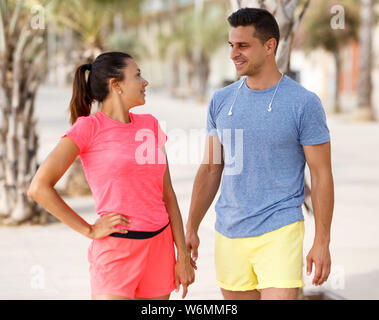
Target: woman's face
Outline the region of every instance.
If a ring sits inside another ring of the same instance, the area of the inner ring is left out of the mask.
[[[119,86],[122,92],[120,96],[124,104],[128,106],[132,107],[145,104],[145,88],[149,83],[141,76],[141,72],[136,63],[133,59],[127,59],[127,66],[124,70],[124,80],[121,82],[119,82]]]

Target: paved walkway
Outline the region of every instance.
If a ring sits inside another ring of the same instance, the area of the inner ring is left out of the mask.
[[[328,123],[331,128],[336,202],[332,230],[331,250],[333,267],[328,283],[318,288],[311,286],[311,277],[305,277],[305,292],[309,293],[313,290],[323,290],[346,299],[379,299],[379,235],[378,231],[379,219],[379,147],[379,124],[350,124],[346,117],[336,117],[328,116]],[[48,226],[1,227],[0,232],[0,299],[89,299],[89,284],[87,250],[90,240],[73,231],[61,223],[55,223]],[[189,136],[191,129],[202,129],[205,123],[206,106],[187,101],[176,101],[150,92],[148,104],[133,112],[152,113],[166,125],[165,131],[172,137],[176,134],[184,143]],[[70,97],[70,89],[61,90],[42,88],[38,96],[36,106],[40,124],[41,146],[38,157],[43,160],[57,142],[59,138],[68,127],[68,115],[64,112],[67,108]],[[201,245],[199,251],[198,270],[196,274],[196,283],[190,287],[187,299],[222,299],[219,290],[216,286],[213,262],[214,246],[214,228],[215,214],[212,206],[200,228]],[[173,183],[184,220],[186,221],[193,181],[198,164],[179,164],[180,157],[169,150],[169,159],[179,159],[170,166]],[[65,198],[66,202],[90,223],[96,219],[92,197]],[[306,233],[303,250],[306,255],[311,247],[314,233],[314,219],[305,214]],[[194,159],[201,156],[202,150],[194,147],[190,152]],[[172,299],[180,299],[180,295],[173,292]],[[66,174],[56,187],[61,186],[65,180]],[[185,135],[178,128],[184,129]]]

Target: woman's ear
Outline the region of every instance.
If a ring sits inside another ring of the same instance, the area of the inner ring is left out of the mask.
[[[110,79],[109,83],[110,91],[115,91],[113,92],[120,93],[118,92],[122,89],[121,88],[119,85],[119,81],[117,79],[111,78],[113,79]]]

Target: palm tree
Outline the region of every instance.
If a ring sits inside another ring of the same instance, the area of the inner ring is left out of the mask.
[[[194,26],[195,43],[197,51],[195,58],[196,73],[198,78],[198,97],[200,101],[205,101],[208,85],[208,80],[210,73],[210,63],[212,56],[219,47],[227,42],[228,36],[228,25],[226,21],[225,10],[222,6],[217,6],[203,9],[197,13],[197,22]]]
[[[175,59],[173,59],[174,74],[178,72],[177,67],[178,57],[184,59],[188,67],[187,80],[190,91],[194,93],[199,100],[204,100],[206,95],[210,70],[210,60],[213,53],[223,44],[227,42],[227,24],[223,4],[208,4],[210,7],[198,10],[190,8],[181,13],[177,13],[177,7],[175,13],[175,17],[172,17],[172,24],[170,32],[166,34],[161,33],[158,37],[158,45],[161,59],[165,59],[170,50],[175,50]],[[174,93],[179,80],[174,80],[172,91]]]
[[[57,24],[72,29],[79,38],[78,44],[78,50],[81,54],[79,56],[80,63],[92,62],[96,57],[100,53],[110,44],[119,44],[118,40],[108,42],[109,37],[112,35],[112,31],[118,34],[123,32],[122,27],[117,27],[116,18],[123,24],[123,20],[127,22],[131,21],[136,22],[140,10],[140,6],[143,0],[131,0],[127,1],[119,0],[90,0],[86,1],[74,0],[67,0],[65,1],[56,1],[53,10],[54,17]]]
[[[358,121],[371,121],[375,119],[374,112],[371,99],[372,99],[372,80],[371,73],[373,65],[372,52],[372,38],[374,15],[374,0],[360,0],[360,8],[361,22],[359,36],[360,51],[359,58],[359,68],[358,91],[358,106],[355,112],[354,119]]]
[[[46,219],[47,215],[43,209],[27,197],[26,192],[33,176],[37,169],[37,163],[36,152],[38,148],[38,137],[36,131],[36,120],[34,116],[34,104],[36,93],[47,71],[46,58],[47,54],[46,41],[46,29],[33,29],[31,23],[32,17],[30,13],[34,3],[30,1],[13,1],[1,0],[0,5],[0,105],[2,119],[0,130],[0,214],[4,223],[9,224],[19,223],[29,218]],[[42,1],[42,6],[47,7],[49,1]]]
[[[335,113],[341,113],[339,92],[341,61],[341,49],[352,39],[356,39],[359,21],[357,2],[353,0],[346,0],[344,3],[344,14],[345,26],[341,29],[333,29],[330,24],[331,14],[331,7],[337,3],[336,1],[328,0],[320,0],[317,4],[315,3],[306,18],[305,24],[303,45],[310,50],[318,48],[322,48],[332,54],[334,58],[335,68],[335,84],[334,109]]]
[[[80,35],[83,46],[79,46],[83,57],[94,57],[99,49],[103,48],[104,35],[109,32],[110,27],[106,24],[112,21],[112,13],[118,8],[129,8],[125,13],[125,17],[131,18],[142,0],[123,1],[119,0],[66,1],[48,0],[41,1],[25,0],[16,1],[0,0],[0,153],[0,218],[4,224],[18,224],[26,220],[37,222],[45,222],[49,214],[36,203],[28,198],[26,194],[28,187],[38,167],[37,159],[38,137],[36,130],[37,121],[34,116],[34,103],[37,90],[48,72],[47,57],[47,30],[45,26],[52,21],[56,21],[70,27],[75,31],[76,35]],[[114,10],[107,10],[106,4]]]

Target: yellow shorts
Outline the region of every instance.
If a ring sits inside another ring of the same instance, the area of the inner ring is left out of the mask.
[[[228,238],[217,232],[216,231],[215,248],[216,282],[223,289],[234,291],[243,291],[273,287],[278,288],[292,288],[303,287],[304,283],[302,279],[303,267],[303,250],[304,228],[304,221],[298,221],[265,234],[254,237],[242,238]]]

